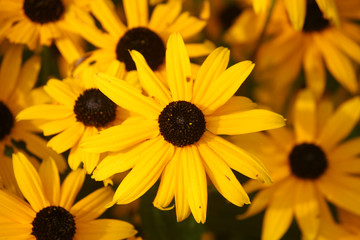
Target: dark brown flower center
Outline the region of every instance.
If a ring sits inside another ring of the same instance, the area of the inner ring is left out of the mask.
[[[103,127],[114,120],[116,116],[116,104],[108,98],[98,89],[92,88],[93,89],[88,89],[83,92],[78,98],[75,103],[74,110],[73,110],[76,115],[76,119],[81,122],[85,125],[88,126]]]
[[[168,104],[163,110],[159,116],[159,119],[158,119],[160,131],[165,140],[173,145],[178,147],[182,147],[193,144],[200,140],[201,137],[205,131],[206,124],[204,116],[201,110],[191,103],[186,101],[176,101]]]
[[[6,135],[10,134],[11,130],[14,125],[14,117],[10,110],[9,109],[4,103],[0,101],[0,141],[5,138]]]
[[[329,26],[330,24],[329,20],[325,19],[323,16],[323,14],[320,9],[315,0],[308,0],[307,3],[306,14],[305,21],[303,27],[303,31],[306,32],[310,32],[319,31],[323,30]]]
[[[296,176],[300,178],[307,179],[316,179],[324,173],[328,166],[328,164],[326,156],[322,149],[318,146],[313,144],[303,143],[304,144],[297,145],[293,148],[289,156],[290,166],[292,173]]]
[[[43,24],[51,22],[55,22],[59,20],[62,16],[65,10],[64,3],[60,0],[25,0],[23,6],[24,12],[27,17],[32,21],[38,23]]]
[[[116,52],[118,60],[125,63],[127,71],[135,70],[136,68],[135,64],[132,59],[130,53],[129,55],[129,50],[136,50],[142,54],[146,60],[149,66],[153,70],[157,70],[158,67],[163,64],[165,57],[165,47],[163,42],[161,38],[155,33],[147,28],[139,27],[128,30],[120,39],[117,45]]]
[[[32,224],[33,226],[31,234],[35,236],[37,240],[72,240],[75,234],[76,230],[74,216],[64,208],[57,206],[50,206],[45,208],[44,208],[37,213],[35,218]]]

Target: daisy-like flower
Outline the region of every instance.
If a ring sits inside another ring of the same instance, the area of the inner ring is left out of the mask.
[[[24,110],[17,115],[17,120],[43,120],[36,125],[43,131],[45,136],[57,134],[49,140],[47,146],[53,149],[59,154],[71,149],[68,159],[69,166],[73,169],[77,169],[82,161],[88,173],[91,173],[100,160],[100,154],[84,152],[78,145],[82,138],[97,134],[99,130],[121,122],[128,117],[128,111],[117,107],[115,103],[99,91],[93,82],[94,71],[89,68],[78,78],[74,78],[70,77],[63,80],[50,79],[44,87],[47,94],[53,99],[53,103],[49,104],[42,104],[34,105]],[[109,73],[118,74],[123,77],[124,70],[117,73],[119,64],[113,64],[109,69]]]
[[[54,42],[67,61],[71,63],[80,57],[82,53],[82,48],[78,40],[74,34],[77,32],[76,28],[71,28],[69,22],[69,15],[75,15],[78,20],[84,21],[91,25],[95,25],[89,14],[81,10],[81,6],[84,8],[90,0],[15,0],[11,1],[7,0],[0,0],[0,20],[2,27],[3,34],[12,42],[26,44],[32,50],[44,45],[48,46]]]
[[[280,239],[286,231],[295,217],[305,239],[314,239],[319,232],[320,220],[323,219],[320,209],[325,208],[325,200],[335,205],[360,215],[360,191],[358,187],[360,183],[360,178],[354,174],[360,174],[359,163],[359,137],[347,141],[341,142],[350,132],[359,120],[360,114],[360,97],[355,97],[341,104],[334,113],[330,101],[323,101],[317,105],[315,98],[308,89],[300,92],[293,106],[293,131],[288,128],[284,128],[268,131],[257,136],[256,141],[250,141],[249,137],[245,139],[241,136],[232,137],[232,141],[237,145],[242,146],[246,144],[260,159],[264,160],[265,165],[269,168],[274,184],[270,186],[263,186],[251,180],[243,186],[247,192],[259,191],[248,210],[242,217],[248,217],[265,210],[263,224],[262,239]]]
[[[10,45],[2,60],[0,71],[0,160],[0,175],[6,188],[9,189],[14,189],[14,178],[12,172],[12,163],[11,158],[4,156],[6,147],[11,147],[14,152],[22,150],[17,148],[16,142],[24,142],[28,151],[42,159],[48,158],[50,156],[55,159],[57,165],[62,173],[66,168],[66,163],[62,156],[57,154],[46,146],[46,141],[37,135],[35,131],[38,131],[30,121],[22,121],[16,122],[15,117],[20,111],[33,103],[41,100],[37,90],[32,90],[33,86],[35,85],[40,68],[40,58],[37,56],[30,57],[22,66],[22,54],[23,50],[22,46],[16,45]]]
[[[149,8],[147,0],[124,0],[123,2],[127,23],[127,27],[122,23],[110,2],[99,0],[94,0],[90,2],[90,8],[93,14],[100,22],[106,32],[93,28],[84,23],[75,22],[73,26],[79,30],[83,38],[99,49],[91,52],[89,57],[83,62],[82,67],[91,64],[98,67],[103,72],[111,62],[118,60],[125,63],[127,71],[135,70],[135,65],[129,53],[129,49],[139,51],[145,58],[152,70],[158,70],[163,66],[165,57],[165,44],[170,34],[174,32],[180,32],[186,40],[195,36],[206,26],[206,20],[191,16],[189,12],[180,13],[182,4],[181,0],[170,1],[165,4],[159,4],[155,7],[149,20]],[[212,44],[200,43],[190,43],[186,45],[191,57],[203,56],[210,53],[213,48]],[[79,71],[83,68],[79,67]]]
[[[299,75],[302,68],[304,70],[306,85],[311,89],[318,99],[320,99],[324,91],[326,83],[326,68],[330,72],[337,81],[345,88],[353,94],[357,92],[359,88],[356,78],[355,62],[360,64],[360,46],[358,42],[360,35],[360,26],[353,21],[360,19],[360,2],[356,0],[351,0],[345,1],[337,0],[336,5],[338,9],[341,28],[335,26],[332,22],[325,18],[316,1],[307,1],[305,22],[301,31],[297,31],[284,19],[283,24],[282,31],[260,47],[256,57],[257,68],[255,72],[256,79],[270,85],[268,90],[272,95],[277,95],[282,96]]]
[[[39,240],[54,239],[61,239],[65,240],[78,239],[123,239],[135,235],[136,231],[131,224],[123,221],[110,219],[97,219],[106,209],[104,206],[111,198],[113,192],[109,187],[105,187],[98,189],[74,204],[75,199],[82,186],[85,179],[85,170],[79,169],[70,173],[61,185],[57,167],[51,158],[43,161],[38,172],[23,154],[19,153],[13,155],[14,167],[14,171],[17,182],[27,202],[22,199],[3,190],[0,190],[0,221],[2,226],[0,230],[1,239],[35,239]]]
[[[116,173],[132,169],[117,188],[112,204],[126,204],[135,200],[145,193],[161,176],[161,181],[154,205],[161,209],[167,208],[175,197],[177,220],[182,221],[192,213],[196,221],[204,223],[206,219],[207,201],[207,175],[221,194],[236,206],[250,203],[247,195],[231,170],[233,169],[247,176],[267,183],[271,181],[266,169],[260,161],[217,135],[222,134],[239,134],[277,128],[284,125],[284,117],[269,111],[255,108],[255,104],[245,97],[232,97],[255,66],[249,61],[243,61],[225,70],[229,60],[229,51],[221,47],[213,51],[201,66],[196,77],[192,73],[185,45],[179,33],[170,35],[167,45],[166,58],[167,79],[170,90],[166,88],[147,64],[145,58],[137,51],[131,51],[142,85],[147,92],[147,96],[142,95],[137,89],[123,81],[100,73],[96,84],[102,92],[120,106],[136,113],[141,117],[132,117],[122,124],[102,131],[97,136],[89,137],[80,145],[88,151],[95,152],[112,152],[98,165],[92,176],[97,180],[106,179]]]
[[[283,1],[284,3],[291,23],[294,28],[299,31],[302,30],[303,26],[306,21],[306,14],[310,13],[307,11],[313,11],[307,8],[307,4],[311,2],[316,2],[323,14],[325,18],[331,21],[338,26],[340,22],[339,18],[336,4],[336,0],[325,0],[327,1],[319,0],[295,0],[297,1],[289,0],[277,0],[277,2]],[[256,13],[264,13],[268,11],[272,0],[253,0],[253,7]]]

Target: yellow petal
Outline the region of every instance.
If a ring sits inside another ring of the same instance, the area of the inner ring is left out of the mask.
[[[325,18],[330,19],[338,28],[340,25],[340,20],[338,12],[338,9],[336,1],[332,0],[316,0],[316,2],[323,13]]]
[[[39,175],[43,184],[44,188],[44,192],[46,197],[49,201],[51,206],[52,205],[59,206],[60,196],[60,182],[59,173],[55,163],[53,159],[51,158],[47,158],[49,159],[44,159],[41,164],[39,170]]]
[[[148,2],[145,0],[139,0],[135,1],[131,0],[124,0],[123,3],[127,21],[127,24],[128,28],[133,28],[143,26],[147,26],[148,20]]]
[[[157,4],[154,9],[152,13],[150,21],[148,27],[154,31],[159,32],[157,33],[162,33],[167,31],[167,27],[173,23],[180,13],[181,11],[182,5],[181,1],[169,1],[169,2],[162,4]]]
[[[50,79],[44,87],[44,90],[54,99],[58,102],[64,105],[66,105],[72,108],[73,108],[78,97],[76,93],[72,90],[71,86],[69,85],[65,82],[58,80],[54,79]]]
[[[197,93],[193,97],[192,102],[198,105],[202,106],[206,106],[206,100],[212,95],[207,95],[207,93],[211,87],[218,78],[225,70],[227,68],[229,60],[230,52],[227,48],[219,47],[213,51],[205,60],[198,71],[194,85],[194,93]]]
[[[22,240],[29,239],[30,234],[31,234],[33,226],[31,223],[33,221],[30,221],[26,223],[16,223],[12,221],[10,222],[1,222],[0,235],[3,239]]]
[[[70,172],[67,176],[63,182],[61,186],[61,190],[60,201],[59,205],[68,210],[70,210],[77,196],[83,184],[85,179],[86,171],[83,169],[77,169],[77,170]]]
[[[13,138],[17,140],[25,140],[26,144],[26,147],[29,151],[37,156],[42,159],[46,159],[46,158],[50,157],[54,160],[58,170],[63,173],[66,170],[67,166],[66,162],[63,156],[58,154],[54,151],[46,146],[47,142],[45,139],[33,133],[26,131],[17,132],[19,133],[13,134]]]
[[[76,223],[76,237],[79,239],[93,240],[106,239],[127,239],[135,235],[137,232],[132,225],[124,221],[109,219],[98,219],[93,221]]]
[[[153,202],[153,205],[158,208],[162,210],[172,209],[171,208],[173,207],[168,208],[169,205],[174,197],[175,186],[177,173],[177,167],[178,163],[176,161],[178,160],[175,158],[176,152],[173,158],[172,158],[166,166],[161,176],[161,179],[157,194]]]
[[[324,65],[323,60],[321,54],[319,50],[316,46],[309,44],[306,50],[305,51],[304,58],[303,62],[305,75],[306,84],[312,91],[315,95],[317,99],[321,98],[325,89],[326,78],[326,74]]]
[[[345,209],[359,215],[360,213],[360,207],[358,203],[360,202],[360,194],[358,190],[358,187],[360,183],[360,179],[355,176],[347,176],[343,174],[338,174],[333,176],[329,176],[325,175],[316,182],[318,189],[320,190],[327,200],[337,206]]]
[[[118,105],[130,111],[135,112],[144,117],[152,119],[156,119],[162,110],[161,106],[154,101],[150,98],[142,95],[138,88],[135,87],[124,81],[111,76],[99,73],[95,79],[95,83],[103,93]]]
[[[54,41],[57,48],[61,54],[65,59],[67,63],[73,63],[79,59],[82,55],[83,54],[82,49],[79,49],[73,41],[68,37],[61,37],[63,38],[58,38]]]
[[[346,56],[332,44],[316,35],[315,35],[316,44],[322,52],[326,65],[331,73],[336,79],[341,84],[350,92],[355,93],[358,89],[358,85],[356,77],[355,70],[353,64],[347,56]]]
[[[258,192],[250,205],[245,213],[237,216],[237,219],[241,220],[255,215],[259,213],[265,209],[268,206],[269,202],[270,202],[275,190],[275,187],[269,187]]]
[[[74,114],[73,109],[73,107],[61,105],[41,104],[43,105],[37,105],[27,108],[22,111],[16,116],[16,120],[20,120],[39,119],[50,120],[64,118],[68,117]]]
[[[209,41],[205,41],[202,43],[186,43],[185,46],[187,51],[190,58],[193,58],[205,56],[210,54],[215,48],[215,44]]]
[[[49,202],[46,198],[43,185],[39,176],[39,175],[34,167],[30,162],[25,156],[25,155],[20,152],[13,155],[13,162],[15,177],[21,191],[34,210],[37,212],[46,207],[49,206]]]
[[[19,89],[20,89],[25,92],[29,92],[34,86],[38,78],[38,76],[41,66],[41,59],[39,56],[35,55],[26,61],[22,67],[19,77],[19,80],[16,86],[18,90]]]
[[[313,142],[316,135],[316,100],[313,95],[312,92],[304,90],[304,91],[299,92],[294,105],[294,127],[296,138],[297,143],[309,142]]]
[[[190,62],[185,46],[183,39],[179,33],[173,33],[169,38],[167,43],[166,58],[166,62],[167,78],[168,82],[172,95],[173,100],[176,101],[181,100],[190,101],[192,97],[193,76],[191,71]]]
[[[248,133],[257,132],[281,127],[285,125],[285,119],[280,115],[270,111],[261,109],[252,109],[254,110],[243,111],[225,115],[217,116],[206,116],[206,128],[211,132],[215,134],[219,134],[232,135]]]
[[[95,219],[98,217],[108,209],[104,206],[112,199],[113,193],[112,189],[109,187],[104,187],[95,191],[83,198],[71,207],[70,212],[71,214],[75,215],[78,222],[84,222]]]
[[[211,149],[218,154],[227,165],[231,168],[249,177],[250,178],[257,179],[262,182],[271,183],[270,175],[263,163],[253,155],[250,154],[241,148],[240,148],[220,137],[207,132],[205,132],[202,139],[207,145]],[[204,159],[205,157],[203,154],[202,156]]]
[[[134,167],[138,162],[142,160],[143,156],[143,152],[147,149],[152,147],[152,146],[156,141],[156,139],[150,139],[152,140],[145,141],[136,146],[129,151],[112,153],[106,156],[95,169],[92,176],[95,180],[99,181],[103,181],[117,173],[124,172]]]
[[[340,165],[343,164],[343,159],[347,159],[354,158],[357,156],[360,156],[360,148],[357,146],[360,146],[360,137],[356,137],[342,143],[339,145],[335,146],[335,148],[331,150],[328,155],[329,161],[331,165],[335,162],[339,163]]]
[[[3,220],[11,221],[15,223],[27,224],[32,222],[36,215],[36,213],[31,207],[31,206],[18,196],[2,190],[0,192],[0,202],[1,200],[0,209],[1,214],[0,218],[0,222],[5,221]]]
[[[288,229],[293,219],[293,184],[296,182],[292,179],[289,179],[282,184],[282,186],[278,186],[277,189],[272,198],[272,200],[269,204],[264,216],[262,232],[262,239],[267,240],[273,240],[280,239]]]
[[[360,116],[360,97],[355,97],[345,102],[340,105],[335,113],[329,118],[318,137],[317,143],[326,149],[330,149],[347,136],[351,131],[355,125],[358,121]]]
[[[207,205],[207,186],[206,175],[201,157],[195,145],[191,145],[183,148],[185,156],[181,161],[184,175],[184,185],[187,192],[187,197],[189,206],[194,217],[197,223],[205,223],[206,219]]]
[[[184,39],[188,39],[194,36],[200,32],[206,25],[206,21],[193,16],[192,15],[191,17],[189,12],[183,12],[176,20],[176,21],[169,26],[168,25],[167,31],[174,33],[178,32],[179,33],[180,33],[183,38]]]
[[[225,115],[240,111],[244,111],[254,109],[256,106],[256,104],[249,99],[250,98],[239,96],[232,96],[226,103],[210,115],[215,116]]]
[[[126,149],[134,146],[148,139],[152,139],[158,135],[159,135],[159,131],[158,122],[150,120],[145,120],[141,118],[133,118],[124,122],[120,125],[114,126],[99,132],[99,134],[94,136],[90,136],[86,139],[85,139],[80,143],[80,147],[86,151],[91,152],[100,153],[108,151],[118,151]]]
[[[298,181],[297,183],[294,202],[295,202],[295,215],[297,222],[299,225],[302,233],[305,239],[315,239],[318,234],[320,225],[320,213],[316,190],[314,185],[312,181],[308,181]]]
[[[250,61],[242,61],[232,66],[223,72],[215,78],[209,79],[209,82],[211,79],[211,84],[208,83],[208,88],[201,94],[199,99],[195,102],[203,111],[205,115],[210,114],[223,105],[232,97],[251,72],[255,65]],[[219,67],[221,68],[224,61]],[[201,82],[197,84],[203,84]]]
[[[134,50],[130,52],[130,53],[134,62],[135,62],[138,75],[143,88],[144,88],[149,95],[149,96],[154,97],[159,100],[162,105],[165,106],[171,101],[171,98],[169,90],[167,89],[157,77],[151,69],[146,62],[145,58],[138,52]]]
[[[175,198],[176,214],[177,222],[180,222],[187,218],[190,214],[190,209],[188,199],[188,191],[186,191],[187,185],[185,185],[186,182],[184,174],[184,169],[182,166],[182,162],[184,159],[186,153],[183,148],[176,148],[176,150],[173,158],[172,161],[175,161],[177,172],[176,170],[175,181],[176,186],[175,191]]]
[[[291,0],[285,0],[284,2],[291,22],[294,28],[298,31],[302,30],[303,25],[305,20],[306,12],[306,0],[299,0],[295,1]]]
[[[116,13],[114,4],[110,1],[94,0],[95,1],[90,1],[90,8],[93,9],[92,14],[98,19],[99,19],[102,24],[102,27],[110,33],[113,37],[117,39],[118,38],[126,32],[126,27],[119,19]]]
[[[23,48],[22,45],[12,45],[6,52],[5,56],[3,57],[0,69],[0,100],[5,100],[12,95],[17,82],[21,67],[22,53]]]
[[[38,125],[41,130],[42,130],[44,135],[47,136],[53,135],[61,132],[69,128],[77,122],[76,117],[74,114],[71,115],[65,118],[48,121],[42,122]]]
[[[49,140],[47,146],[51,148],[58,153],[61,153],[69,149],[75,145],[76,144],[77,144],[83,133],[85,128],[84,124],[79,122],[77,122],[69,128],[60,133]]]
[[[228,165],[224,161],[220,155],[207,146],[207,143],[203,142],[199,142],[198,147],[200,153],[203,160],[205,169],[207,174],[218,191],[229,201],[234,204],[238,206],[242,206],[245,204],[251,204],[248,196],[235,176]]]
[[[113,198],[113,202],[115,202],[118,204],[126,204],[131,202],[135,200],[141,196],[157,181],[161,174],[167,163],[171,158],[173,154],[173,146],[166,142],[162,137],[157,137],[158,141],[150,148],[144,151],[142,161],[138,162],[135,166],[130,172],[124,179],[119,186],[116,191]]]

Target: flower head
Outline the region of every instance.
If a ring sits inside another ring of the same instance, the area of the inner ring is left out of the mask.
[[[69,164],[72,169],[77,169],[82,161],[88,173],[91,173],[100,160],[100,154],[88,153],[78,148],[78,144],[83,137],[94,135],[100,130],[122,121],[128,117],[128,111],[118,108],[115,103],[107,97],[94,85],[92,80],[94,75],[93,70],[89,68],[78,78],[69,77],[61,81],[56,79],[50,79],[44,87],[45,90],[52,99],[53,103],[34,105],[21,111],[17,116],[17,120],[30,119],[42,120],[36,124],[43,131],[45,136],[58,134],[50,139],[47,145],[53,149],[59,154],[71,149],[68,159]],[[113,73],[117,72],[119,64],[115,64],[108,69],[113,69]]]
[[[162,209],[168,207],[174,197],[178,221],[184,220],[192,211],[196,222],[205,222],[207,205],[207,175],[222,195],[237,206],[250,203],[248,197],[233,173],[231,168],[251,178],[258,179],[263,182],[271,182],[270,177],[260,161],[242,149],[236,147],[222,138],[217,134],[239,134],[260,131],[284,126],[284,117],[269,111],[255,108],[255,104],[245,97],[232,97],[239,87],[250,73],[255,65],[249,61],[243,61],[226,70],[229,59],[229,51],[221,47],[213,51],[201,66],[196,77],[192,74],[188,55],[182,37],[178,33],[171,35],[167,43],[166,60],[167,80],[170,89],[166,88],[147,64],[143,56],[139,52],[132,50],[131,54],[136,65],[140,80],[146,92],[146,96],[125,82],[100,73],[96,83],[100,90],[117,104],[124,108],[137,113],[139,117],[131,117],[121,124],[102,131],[98,135],[87,138],[81,145],[86,151],[97,152],[111,152],[94,171],[93,175],[96,180],[103,180],[117,173],[132,169],[118,187],[113,199],[113,203],[124,204],[131,202],[143,195],[161,176],[161,182],[153,205]]]
[[[182,3],[178,0],[156,5],[149,20],[149,4],[147,0],[124,0],[123,3],[127,23],[126,27],[122,22],[114,9],[113,4],[99,0],[90,1],[90,8],[93,14],[100,22],[106,32],[100,30],[89,26],[85,23],[82,24],[77,20],[74,25],[80,32],[83,38],[98,48],[95,51],[91,52],[89,57],[83,62],[81,66],[85,66],[92,64],[97,67],[102,71],[106,70],[107,66],[113,61],[119,61],[124,63],[127,71],[135,70],[135,64],[130,55],[128,50],[135,50],[141,53],[144,57],[152,70],[159,70],[164,67],[165,59],[165,44],[170,34],[174,32],[180,32],[185,39],[190,39],[200,32],[206,26],[206,20],[192,16],[187,12],[181,13]],[[208,54],[213,48],[212,44],[198,43],[190,43],[186,45],[192,57],[202,56]],[[79,71],[83,68],[79,66]]]
[[[69,174],[64,181],[61,186],[58,171],[52,159],[48,159],[42,162],[38,173],[24,154],[19,153],[13,155],[14,167],[14,171],[17,182],[27,202],[22,199],[3,190],[0,190],[0,220],[3,226],[0,230],[1,236],[10,239],[22,237],[26,236],[27,239],[36,239],[40,240],[51,239],[89,239],[90,236],[99,239],[121,239],[133,236],[136,232],[131,224],[120,220],[104,219],[95,220],[107,209],[104,206],[106,202],[110,200],[112,193],[112,189],[104,187],[93,192],[81,200],[74,204],[75,199],[82,186],[85,179],[85,171],[79,169]]]
[[[359,136],[343,142],[359,120],[360,114],[360,97],[355,97],[342,103],[335,112],[329,100],[325,100],[318,104],[310,90],[303,90],[298,95],[293,107],[293,129],[285,128],[272,130],[260,134],[252,141],[241,136],[232,137],[233,142],[240,146],[249,146],[265,163],[272,175],[274,184],[270,186],[263,186],[252,180],[245,184],[245,189],[249,192],[259,191],[248,210],[243,217],[251,216],[265,209],[262,237],[264,239],[279,239],[287,230],[294,216],[305,238],[314,239],[324,223],[326,217],[331,217],[331,214],[325,215],[323,209],[327,208],[326,201],[355,213],[360,214],[359,200],[360,202],[360,193],[359,189],[360,179],[357,175],[360,173],[359,162],[359,150],[358,145],[360,141]],[[328,219],[326,224],[334,220]]]

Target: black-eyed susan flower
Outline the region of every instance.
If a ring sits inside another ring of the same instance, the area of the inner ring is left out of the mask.
[[[322,96],[326,85],[326,70],[346,89],[353,94],[357,92],[359,88],[356,78],[356,72],[355,63],[360,64],[360,51],[359,38],[360,26],[353,21],[360,19],[360,14],[358,10],[360,7],[360,2],[356,0],[343,1],[339,0],[335,3],[339,12],[340,27],[336,25],[325,17],[318,4],[319,1],[307,1],[305,21],[301,31],[295,30],[288,21],[284,20],[282,30],[259,48],[256,57],[257,67],[255,71],[255,78],[262,82],[269,85],[268,91],[273,95],[277,95],[281,96],[297,78],[302,70],[304,71],[306,86],[311,89],[318,99]]]
[[[74,204],[76,198],[84,182],[86,173],[84,169],[79,169],[70,173],[61,185],[58,170],[54,162],[51,158],[43,161],[38,172],[23,154],[19,153],[13,155],[14,172],[16,177],[17,182],[27,202],[25,200],[0,189],[0,221],[2,226],[0,229],[0,235],[2,239],[35,239],[39,240],[58,239],[66,240],[79,239],[123,239],[135,235],[136,231],[131,224],[120,220],[108,219],[97,219],[106,209],[104,206],[111,198],[113,192],[110,188],[106,187],[101,188],[91,193]]]
[[[111,204],[126,204],[140,197],[161,177],[161,182],[153,204],[160,209],[167,208],[175,197],[177,220],[182,221],[192,213],[196,221],[204,223],[206,219],[207,203],[207,175],[223,196],[238,207],[251,202],[231,169],[238,171],[249,177],[268,183],[271,181],[266,169],[260,161],[217,135],[238,134],[260,131],[284,126],[284,117],[270,111],[255,108],[255,104],[245,97],[232,97],[255,66],[251,61],[243,61],[225,70],[229,60],[229,50],[221,47],[213,51],[201,66],[196,77],[192,73],[185,45],[179,33],[170,36],[167,44],[166,59],[167,81],[170,89],[164,86],[147,64],[143,56],[139,52],[132,50],[131,54],[136,65],[140,80],[147,94],[143,95],[135,88],[123,81],[100,73],[96,84],[102,92],[120,106],[136,113],[140,117],[132,117],[120,125],[112,127],[100,132],[99,135],[90,137],[80,145],[86,150],[93,152],[111,152],[95,169],[93,176],[96,180],[103,180],[117,173],[132,169],[117,188]]]
[[[10,45],[2,60],[0,71],[0,174],[7,189],[14,189],[14,179],[12,176],[12,163],[11,158],[5,157],[4,154],[6,147],[11,147],[14,152],[25,150],[14,143],[19,142],[24,142],[27,150],[39,158],[44,159],[50,156],[54,158],[59,169],[62,173],[66,167],[64,158],[45,146],[47,142],[36,134],[38,131],[30,121],[15,121],[16,115],[23,109],[35,102],[41,102],[42,100],[38,90],[32,90],[37,78],[40,68],[40,60],[38,56],[34,56],[30,58],[22,65],[22,54],[23,48],[19,45]]]
[[[359,136],[343,142],[360,118],[360,97],[355,97],[342,103],[335,112],[330,101],[325,100],[317,104],[314,96],[308,89],[300,92],[293,106],[293,130],[286,128],[271,130],[266,133],[258,134],[256,141],[249,141],[249,137],[245,139],[241,136],[232,137],[233,142],[240,146],[247,145],[262,160],[269,169],[273,178],[273,185],[266,187],[251,180],[243,186],[248,193],[258,191],[247,212],[241,217],[248,217],[265,210],[265,215],[263,221],[262,239],[280,239],[289,227],[294,217],[305,239],[315,239],[318,233],[324,217],[319,209],[327,208],[325,200],[354,213],[360,214],[360,191],[358,187],[360,183],[360,178],[354,175],[360,173],[359,145],[360,141]]]
[[[290,21],[292,25],[296,30],[300,31],[306,23],[306,14],[311,13],[312,9],[307,8],[307,4],[312,2],[318,5],[325,18],[331,21],[336,25],[339,25],[339,19],[338,12],[336,4],[336,0],[325,0],[327,1],[319,0],[299,0],[295,1],[291,0],[275,0],[276,2],[280,2],[284,3]],[[268,11],[273,0],[252,0],[253,6],[256,13],[264,13]]]
[[[94,71],[90,68],[76,78],[69,77],[62,80],[54,79],[50,79],[44,87],[44,89],[54,102],[52,103],[34,105],[21,111],[17,116],[17,120],[32,119],[32,120],[43,120],[35,124],[43,131],[45,136],[56,135],[49,140],[47,146],[53,149],[59,154],[71,149],[68,159],[69,166],[73,169],[77,169],[82,162],[88,173],[91,173],[100,160],[100,154],[91,153],[85,152],[79,148],[79,143],[82,138],[89,136],[96,135],[98,130],[120,123],[128,117],[128,111],[117,107],[115,103],[107,97],[94,85],[93,81]],[[114,64],[108,69],[115,75],[123,76],[124,71],[117,72],[119,68],[119,64]]]
[[[83,38],[95,46],[97,49],[91,52],[89,57],[83,62],[82,66],[90,64],[99,67],[100,71],[104,71],[110,63],[117,60],[125,63],[127,71],[135,70],[135,65],[129,53],[129,49],[139,51],[145,58],[152,70],[159,70],[163,65],[165,61],[165,44],[170,34],[174,32],[180,32],[184,38],[187,40],[197,35],[206,25],[206,20],[191,16],[189,12],[185,12],[181,13],[182,4],[181,0],[169,1],[168,3],[156,5],[149,20],[149,8],[147,0],[124,0],[123,2],[127,23],[126,27],[120,19],[110,2],[99,0],[94,0],[90,2],[90,8],[93,14],[99,21],[106,32],[91,27],[84,23],[74,22],[73,27],[79,30]],[[209,53],[213,49],[213,45],[204,43],[188,43],[186,45],[191,57],[203,56]]]
[[[77,20],[86,22],[90,25],[95,25],[89,14],[81,9],[86,7],[89,0],[15,0],[11,1],[5,0],[0,0],[0,15],[3,15],[0,19],[3,33],[10,42],[25,44],[32,50],[44,45],[48,46],[54,42],[67,61],[71,63],[80,57],[83,51],[81,45],[76,37],[77,28],[70,28],[69,19],[69,15],[75,15]]]

